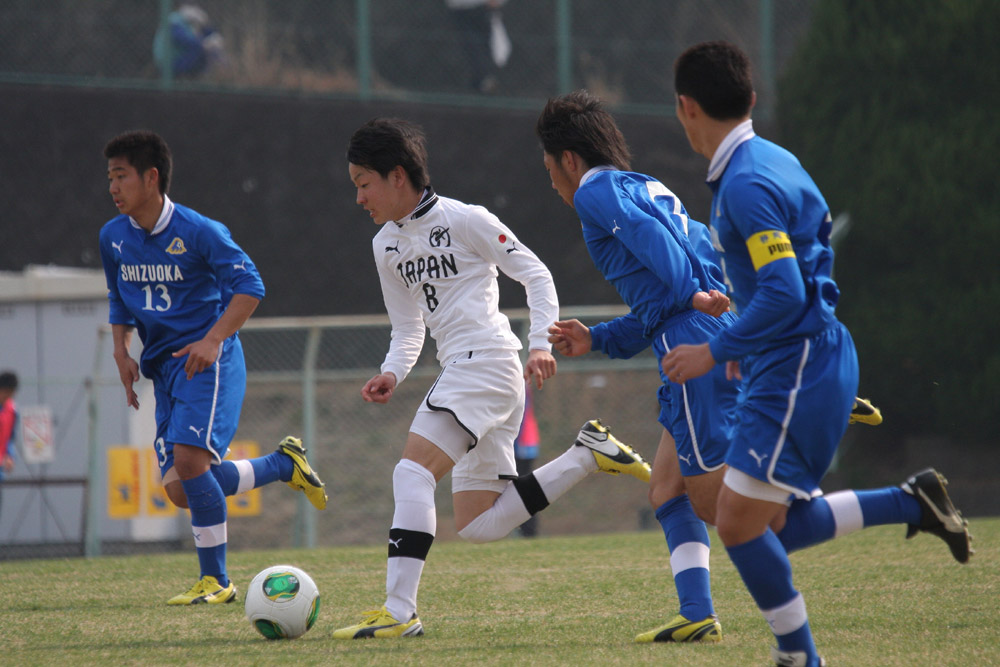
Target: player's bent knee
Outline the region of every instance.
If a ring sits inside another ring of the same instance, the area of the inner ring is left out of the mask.
[[[651,506],[654,510],[666,503],[684,494],[685,490],[683,483],[678,485],[672,481],[660,480],[654,479],[650,480],[650,485],[648,493],[648,500]]]
[[[484,512],[478,516],[458,531],[458,535],[465,541],[475,544],[487,543],[501,539],[509,534],[510,530],[505,530],[492,521],[491,512]]]

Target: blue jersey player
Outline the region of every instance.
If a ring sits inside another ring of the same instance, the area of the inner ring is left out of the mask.
[[[120,214],[105,224],[100,233],[100,252],[107,280],[115,358],[129,407],[139,408],[135,385],[141,373],[152,380],[156,404],[156,451],[165,492],[176,506],[189,508],[201,572],[198,582],[189,590],[168,600],[171,605],[232,602],[238,594],[226,571],[226,497],[278,480],[304,492],[317,509],[325,508],[327,498],[323,484],[309,466],[300,439],[288,436],[271,455],[250,460],[222,461],[236,431],[245,389],[246,371],[238,332],[264,296],[264,285],[252,261],[232,239],[226,227],[174,202],[167,196],[172,160],[169,148],[162,138],[152,132],[136,131],[119,135],[107,144],[104,153],[108,161],[109,191]],[[138,364],[129,354],[132,329],[137,330],[144,349]]]
[[[652,346],[659,360],[677,344],[707,341],[735,322],[707,227],[689,217],[679,198],[657,179],[629,170],[629,149],[612,116],[585,90],[549,100],[535,128],[544,148],[543,161],[554,188],[579,217],[586,246],[597,268],[612,283],[630,309],[629,314],[588,328],[575,319],[555,322],[550,340],[558,351],[573,357],[596,349],[614,358],[627,358]],[[739,389],[720,368],[700,379],[684,384],[669,382],[665,376],[659,390],[661,438],[651,473],[649,499],[666,537],[681,612],[665,625],[639,635],[636,641],[684,642],[721,640],[721,627],[714,612],[709,583],[709,536],[703,519],[714,523],[715,498],[720,485]]]
[[[908,537],[925,530],[944,539],[957,561],[967,562],[971,552],[967,525],[946,494],[944,477],[931,468],[912,475],[899,487],[821,495],[818,488],[847,425],[858,382],[858,361],[850,334],[834,315],[840,292],[831,277],[833,253],[829,243],[831,216],[823,196],[793,154],[754,134],[750,113],[755,101],[748,58],[736,47],[719,41],[691,46],[675,63],[676,112],[693,150],[710,160],[707,182],[712,192],[711,228],[740,318],[703,344],[677,346],[667,354],[661,367],[672,381],[688,383],[724,363],[730,377],[741,377],[745,384],[716,511],[718,536],[778,641],[771,654],[777,665],[823,665],[816,652],[802,595],[793,586],[788,552],[874,524],[909,523]]]

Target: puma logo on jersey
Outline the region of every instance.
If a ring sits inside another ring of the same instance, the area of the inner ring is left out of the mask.
[[[122,251],[122,245],[124,240],[122,240],[117,243],[113,242],[111,244],[113,248],[117,250],[121,255]]]
[[[385,246],[385,252],[395,251],[397,254],[401,254],[398,247],[399,246],[399,242],[398,240],[395,246]]]
[[[751,448],[747,452],[757,461],[758,467],[761,467],[763,462],[769,455],[766,453],[762,454],[758,454],[755,450]]]
[[[519,251],[519,250],[516,246],[516,242],[512,241],[511,243],[513,247],[506,249],[506,253],[509,254],[515,251]]]
[[[618,230],[622,229],[618,224],[616,220],[613,221],[614,225],[614,226],[611,230],[612,234],[616,234]]]
[[[170,254],[177,255],[185,253],[187,250],[184,245],[183,241],[179,237],[175,237],[171,242],[165,251]]]
[[[236,270],[242,270],[246,271],[245,263],[245,259],[239,264],[233,264],[233,269]]]
[[[204,426],[200,429],[197,428],[193,426],[189,426],[189,429],[195,433],[197,437],[201,438],[201,431],[204,431]]]

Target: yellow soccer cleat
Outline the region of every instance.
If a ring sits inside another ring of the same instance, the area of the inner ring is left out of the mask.
[[[645,462],[641,455],[630,447],[622,443],[612,436],[609,429],[603,425],[598,418],[587,422],[580,430],[575,445],[591,449],[600,470],[607,473],[616,475],[624,473],[632,476],[646,483],[650,481],[651,469],[649,464]]]
[[[341,639],[391,638],[419,636],[424,634],[422,625],[416,613],[405,623],[396,620],[383,605],[382,609],[365,612],[363,620],[358,624],[335,630],[332,638]]]
[[[881,424],[883,420],[880,409],[874,406],[869,399],[855,397],[854,402],[849,418],[849,424],[861,423],[873,426]]]
[[[700,621],[690,621],[679,614],[666,624],[655,629],[636,636],[635,641],[640,643],[657,642],[720,642],[722,637],[721,625],[714,614]]]
[[[237,596],[237,590],[232,580],[227,587],[222,587],[214,576],[205,575],[189,590],[182,594],[175,596],[167,601],[167,605],[190,605],[206,603],[211,604],[229,603],[235,601]]]
[[[303,491],[311,503],[318,509],[325,509],[328,499],[324,484],[312,469],[305,456],[306,450],[302,445],[301,440],[292,436],[286,436],[278,446],[279,451],[291,458],[294,468],[292,478],[287,484],[294,489]]]

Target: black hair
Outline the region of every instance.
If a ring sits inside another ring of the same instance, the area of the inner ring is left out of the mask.
[[[172,157],[171,152],[164,139],[154,132],[143,130],[124,132],[107,143],[104,150],[105,159],[124,157],[130,165],[134,167],[140,175],[146,173],[150,168],[157,167],[159,178],[159,190],[161,194],[166,194],[169,188],[172,164]]]
[[[549,99],[536,124],[536,132],[545,152],[557,158],[566,150],[573,151],[585,161],[589,168],[607,164],[623,171],[630,170],[631,155],[624,137],[611,114],[604,109],[600,100],[585,90],[578,90],[562,96]]]
[[[428,160],[424,133],[421,127],[405,120],[394,118],[373,118],[363,125],[352,135],[347,152],[348,162],[376,172],[384,178],[397,166],[401,166],[407,174],[411,183],[417,191],[421,191],[429,185]]]
[[[684,95],[693,98],[708,116],[716,120],[732,120],[748,117],[753,104],[753,87],[750,61],[746,54],[733,44],[721,41],[699,43],[684,51],[674,64],[675,88],[676,95]]]
[[[18,376],[12,371],[4,371],[0,373],[0,389],[8,389],[12,391],[16,390],[18,386]]]

